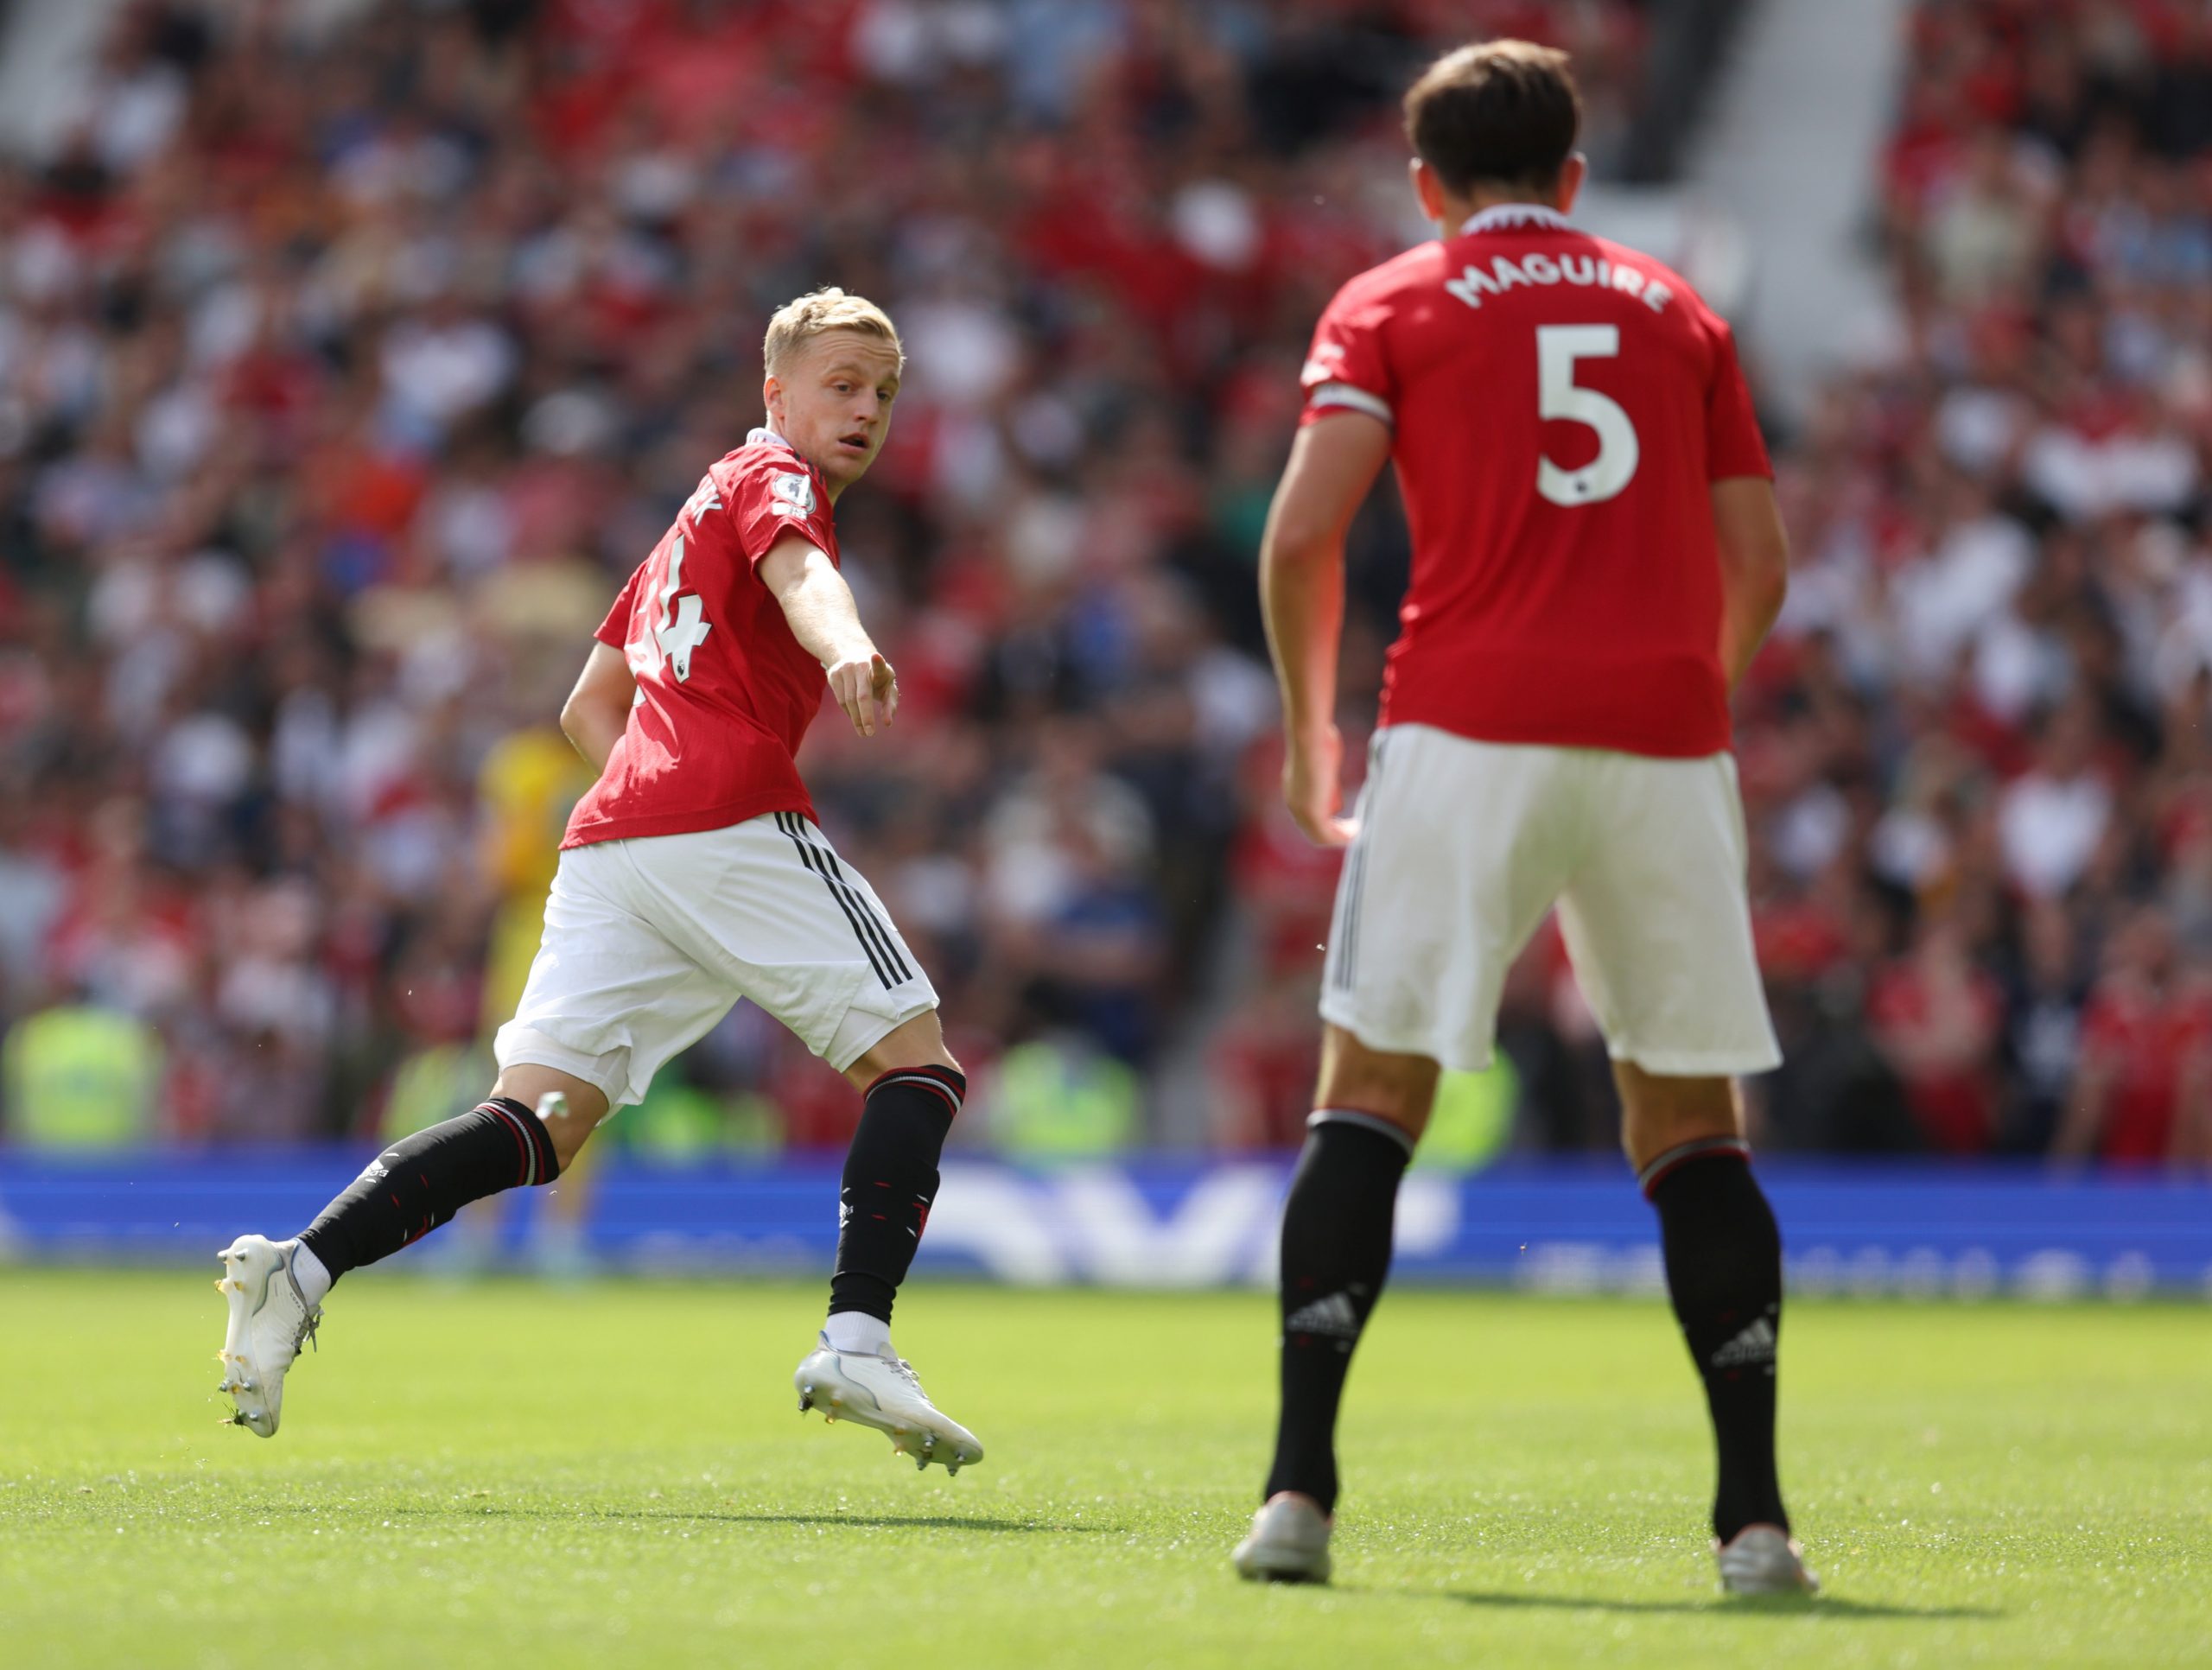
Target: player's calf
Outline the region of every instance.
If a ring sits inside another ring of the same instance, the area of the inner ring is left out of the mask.
[[[462,1207],[477,1199],[515,1187],[550,1184],[560,1175],[562,1159],[546,1121],[555,1116],[551,1097],[543,1105],[545,1117],[510,1096],[494,1096],[465,1114],[401,1140],[372,1161],[352,1186],[337,1197],[299,1237],[335,1281],[349,1271],[389,1256],[451,1220]]]
[[[1389,1266],[1397,1190],[1413,1149],[1413,1140],[1390,1121],[1359,1112],[1326,1108],[1314,1114],[1285,1210],[1281,1235],[1281,1415],[1275,1453],[1263,1495],[1270,1500],[1288,1491],[1310,1500],[1324,1516],[1332,1511],[1338,1486],[1332,1435],[1351,1356],[1383,1286]]]
[[[839,1234],[824,1336],[839,1349],[877,1354],[888,1349],[893,1301],[909,1270],[940,1184],[939,1162],[944,1141],[965,1098],[966,1079],[957,1068],[942,1060],[916,1064],[885,1064],[865,1089],[862,1115],[848,1152],[841,1184]],[[877,1063],[873,1052],[855,1065],[856,1073]],[[921,1017],[934,1037],[935,1018]]]
[[[1750,1166],[1748,1147],[1739,1138],[1715,1136],[1692,1140],[1656,1156],[1643,1168],[1639,1178],[1658,1214],[1670,1300],[1706,1391],[1719,1456],[1713,1527],[1721,1544],[1729,1545],[1752,1525],[1776,1527],[1787,1540],[1789,1522],[1780,1493],[1775,1446],[1777,1364],[1782,1294],[1781,1243],[1774,1216]]]
[[[844,1419],[888,1433],[897,1453],[912,1457],[921,1468],[936,1460],[952,1472],[982,1457],[982,1448],[971,1432],[936,1408],[912,1368],[893,1349],[889,1329],[893,1303],[911,1267],[939,1185],[938,1164],[944,1143],[965,1096],[966,1079],[945,1052],[933,1010],[905,1021],[851,1063],[845,1071],[864,1095],[863,1113],[848,1153],[841,1185],[839,1235],[828,1314],[817,1349],[804,1357],[793,1376],[802,1413],[818,1407],[830,1421]]]

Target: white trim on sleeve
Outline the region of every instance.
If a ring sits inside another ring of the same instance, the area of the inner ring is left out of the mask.
[[[1395,427],[1394,414],[1389,403],[1356,385],[1342,382],[1331,382],[1316,386],[1307,399],[1312,408],[1338,407],[1357,411],[1376,418],[1388,426]]]

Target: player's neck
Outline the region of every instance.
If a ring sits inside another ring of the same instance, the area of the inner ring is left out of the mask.
[[[1448,238],[1460,234],[1472,219],[1489,210],[1499,208],[1535,209],[1551,214],[1565,214],[1565,207],[1554,198],[1478,191],[1465,197],[1446,196],[1439,227],[1442,236]]]

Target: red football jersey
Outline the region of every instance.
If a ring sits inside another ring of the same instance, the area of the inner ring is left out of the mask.
[[[1722,600],[1708,484],[1725,478],[1772,473],[1728,329],[1673,272],[1643,255],[1577,231],[1548,208],[1508,204],[1475,216],[1458,237],[1424,244],[1350,281],[1323,314],[1304,373],[1306,420],[1349,407],[1388,422],[1413,542],[1412,574],[1384,681],[1382,723],[1426,723],[1478,740],[1605,748],[1658,757],[1694,757],[1726,749],[1731,732],[1719,648]]]
[[[817,472],[772,432],[753,429],[744,446],[715,463],[648,559],[631,577],[595,636],[622,652],[637,682],[637,702],[598,781],[573,810],[563,848],[613,839],[687,833],[732,825],[773,810],[814,814],[794,757],[826,688],[823,668],[796,639],[776,599],[753,568],[785,532],[799,533],[837,562],[838,554],[827,486]]]

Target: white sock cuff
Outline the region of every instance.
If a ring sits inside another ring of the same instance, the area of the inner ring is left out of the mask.
[[[319,1304],[334,1285],[334,1279],[322,1263],[305,1243],[296,1241],[291,1267],[293,1276],[308,1304],[312,1306]]]
[[[889,1323],[861,1311],[846,1311],[830,1313],[822,1331],[830,1348],[839,1352],[862,1355],[886,1355],[891,1351],[891,1334]]]

